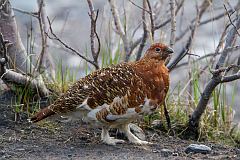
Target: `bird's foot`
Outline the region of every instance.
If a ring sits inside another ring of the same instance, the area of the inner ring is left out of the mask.
[[[113,137],[107,137],[109,138],[102,139],[103,143],[110,145],[115,145],[119,143],[124,143],[125,141],[124,140],[116,139]]]
[[[130,141],[132,143],[138,145],[150,145],[154,143],[152,143],[147,141],[139,140],[141,139],[138,139]]]

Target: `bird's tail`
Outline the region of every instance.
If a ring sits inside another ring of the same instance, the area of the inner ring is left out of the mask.
[[[46,107],[44,108],[37,113],[31,118],[30,117],[29,122],[35,123],[44,119],[56,113],[54,112],[50,109],[48,108],[50,107]]]

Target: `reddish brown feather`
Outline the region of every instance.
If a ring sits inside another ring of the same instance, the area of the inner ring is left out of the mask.
[[[54,114],[56,113],[54,112],[47,107],[45,108],[44,108],[35,115],[30,119],[31,121],[31,122],[35,123],[41,120]]]
[[[151,46],[147,51],[143,58],[137,62],[123,63],[98,70],[87,76],[81,79],[77,82],[65,93],[60,97],[50,106],[42,110],[31,119],[34,123],[49,116],[55,113],[66,113],[75,110],[83,101],[87,99],[87,103],[89,107],[93,109],[104,104],[110,104],[110,112],[105,109],[101,110],[97,114],[97,119],[100,121],[107,121],[106,118],[108,114],[116,114],[120,115],[126,113],[127,108],[134,108],[137,113],[141,112],[141,108],[138,107],[144,103],[144,99],[146,98],[153,100],[154,105],[158,106],[162,104],[164,100],[169,87],[169,75],[168,70],[164,64],[167,54],[163,51],[168,47],[164,45],[158,43]],[[123,99],[127,105],[124,107],[117,103],[112,103],[115,97],[126,97]],[[161,48],[161,54],[155,52],[155,48]]]

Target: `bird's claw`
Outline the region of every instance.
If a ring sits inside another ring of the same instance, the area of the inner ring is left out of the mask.
[[[133,144],[140,145],[152,145],[154,143],[150,142],[141,140],[136,140],[138,141],[132,141]]]
[[[110,145],[115,145],[119,143],[124,143],[125,141],[124,140],[116,139],[114,137],[110,137],[101,141],[103,141],[103,143]]]

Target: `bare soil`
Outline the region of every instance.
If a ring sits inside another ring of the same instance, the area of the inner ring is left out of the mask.
[[[62,159],[101,160],[122,160],[126,159],[131,160],[138,160],[145,159],[149,160],[164,159],[240,159],[240,149],[209,142],[201,142],[201,144],[205,144],[212,148],[212,152],[209,154],[192,154],[194,153],[186,154],[184,151],[189,144],[196,143],[200,143],[193,141],[183,140],[176,137],[169,136],[165,133],[160,131],[144,130],[147,136],[147,140],[154,143],[153,145],[143,146],[138,146],[131,144],[127,141],[123,144],[119,144],[115,146],[109,146],[101,143],[100,138],[100,129],[95,128],[95,129],[88,128],[87,125],[79,124],[79,122],[72,122],[64,123],[60,122],[53,117],[37,124],[31,124],[26,121],[26,115],[22,117],[23,120],[19,122],[14,122],[14,115],[11,108],[4,105],[0,105],[0,160],[5,159],[29,159],[33,160],[42,159]],[[167,149],[170,151],[164,152],[162,149]]]

